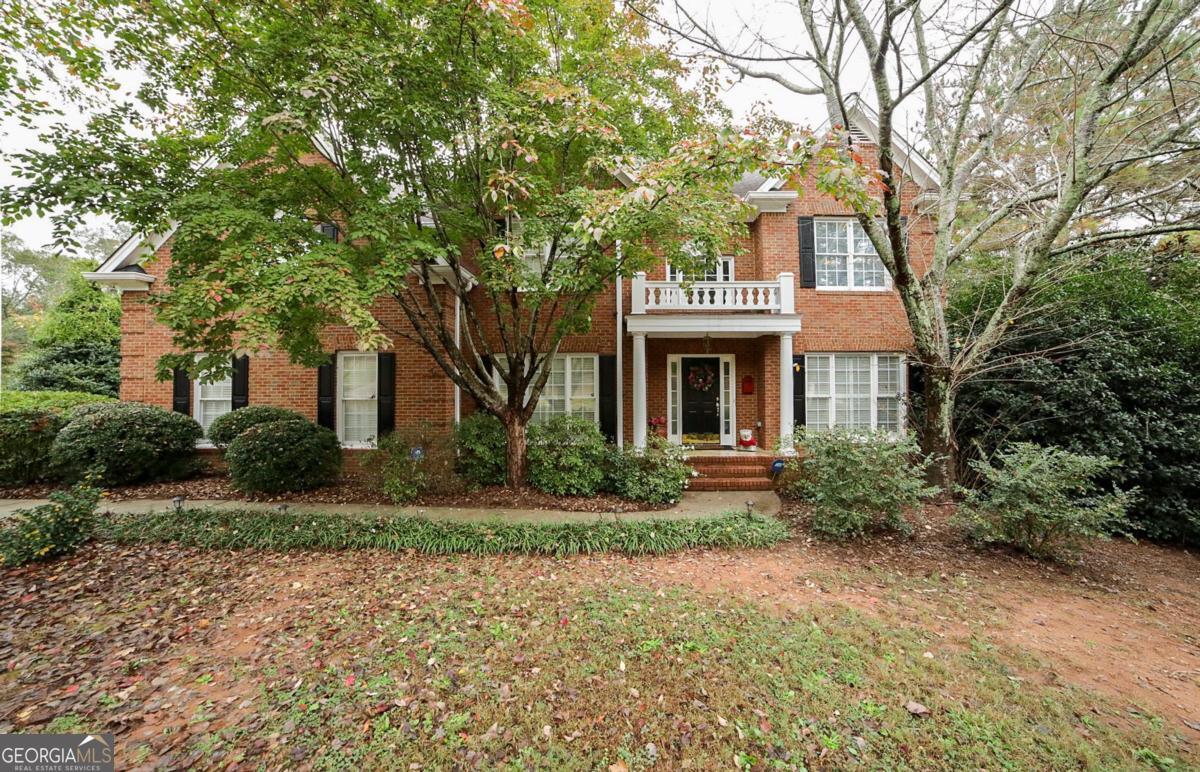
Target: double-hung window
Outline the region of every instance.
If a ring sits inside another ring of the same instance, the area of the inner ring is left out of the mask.
[[[375,352],[341,352],[338,356],[337,378],[338,388],[337,417],[336,424],[341,444],[351,447],[372,446],[378,435],[378,357]]]
[[[707,269],[703,274],[688,274],[669,265],[667,267],[668,280],[676,282],[694,281],[713,282],[730,282],[734,280],[734,258],[730,256],[720,256],[715,264]]]
[[[594,354],[565,354],[556,356],[550,363],[550,372],[532,416],[533,423],[543,423],[556,416],[569,415],[597,422],[599,418],[598,383],[598,356]],[[497,380],[502,394],[507,394],[506,385],[502,379]]]
[[[849,353],[845,354],[808,354],[805,363],[805,403],[807,428],[814,430],[837,428],[859,431],[901,432],[903,427],[903,402],[905,387],[902,367],[903,357],[898,354]]]
[[[194,416],[206,436],[213,421],[220,416],[232,411],[232,375],[227,375],[224,379],[206,383],[203,375],[194,382],[195,401]]]
[[[891,284],[889,276],[868,236],[857,221],[845,218],[837,219],[819,219],[814,221],[815,267],[816,288],[821,289],[860,290],[878,291],[889,289]]]

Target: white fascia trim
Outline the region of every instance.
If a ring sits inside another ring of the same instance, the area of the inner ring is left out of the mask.
[[[150,284],[154,282],[157,278],[144,273],[129,271],[101,272],[86,272],[82,274],[83,278],[100,285],[124,291],[144,291],[149,290]]]
[[[940,177],[931,163],[898,132],[893,131],[893,144],[898,165],[903,172],[911,176],[924,188],[930,190],[940,190]],[[880,135],[878,123],[872,111],[859,99],[855,99],[847,108],[847,118],[870,137],[873,142],[878,145]]]
[[[790,190],[777,190],[763,191],[752,191],[746,195],[745,200],[752,208],[752,212],[747,221],[752,222],[761,213],[779,213],[786,212],[791,203],[798,198],[798,192]]]
[[[747,315],[723,314],[673,314],[669,315],[648,314],[644,315],[630,315],[626,317],[627,333],[632,334],[642,334],[653,337],[696,338],[708,337],[719,338],[755,337],[774,334],[795,334],[800,332],[802,327],[801,316],[794,314],[767,314]]]
[[[99,267],[95,273],[101,274],[114,272],[129,266],[134,265],[151,256],[174,234],[178,227],[178,223],[173,222],[165,232],[149,234],[135,234],[131,236],[114,250]]]

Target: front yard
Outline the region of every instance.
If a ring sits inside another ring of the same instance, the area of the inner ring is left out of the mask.
[[[205,551],[174,546],[93,544],[72,558],[7,572],[0,581],[0,612],[8,624],[1,640],[0,731],[112,730],[118,737],[118,765],[352,768],[365,767],[602,768],[837,768],[864,762],[871,767],[955,768],[1184,767],[1200,763],[1200,560],[1188,553],[1116,542],[1091,549],[1083,569],[1046,568],[1020,558],[965,550],[933,511],[915,538],[846,549],[798,539],[767,551],[695,551],[654,558],[433,557],[378,552],[272,553]]]

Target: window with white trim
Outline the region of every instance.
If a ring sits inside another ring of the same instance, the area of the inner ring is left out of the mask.
[[[338,413],[336,423],[339,440],[346,446],[369,446],[374,444],[378,433],[378,358],[375,352],[340,352],[338,356],[337,378],[338,394]]]
[[[232,374],[230,373],[222,380],[205,383],[203,374],[193,383],[195,396],[194,413],[195,420],[202,426],[205,437],[213,421],[220,416],[232,411]]]
[[[717,259],[716,263],[702,274],[688,274],[667,264],[667,275],[669,281],[682,282],[686,281],[723,282],[730,282],[734,280],[734,258],[730,256],[722,256]]]
[[[807,354],[805,360],[805,394],[806,426],[812,430],[841,429],[897,433],[903,432],[903,400],[906,387],[902,365],[904,356],[898,354],[847,353],[843,354]]]
[[[838,219],[819,219],[814,221],[815,267],[816,287],[820,289],[869,290],[888,290],[891,285],[891,280],[871,241],[859,223],[853,219],[842,218]]]
[[[565,354],[556,356],[550,363],[550,372],[531,419],[533,423],[543,423],[556,416],[568,414],[598,423],[599,418],[598,389],[598,354]],[[507,398],[507,385],[497,375],[497,385],[502,394]]]

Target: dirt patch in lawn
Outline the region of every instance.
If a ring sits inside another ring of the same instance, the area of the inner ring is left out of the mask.
[[[257,502],[285,502],[315,504],[392,504],[380,492],[378,486],[369,476],[350,474],[344,476],[334,483],[308,491],[247,495],[233,488],[227,475],[219,472],[212,472],[191,479],[109,487],[106,492],[110,501],[154,499],[169,499],[180,496],[193,501],[206,499]],[[515,490],[499,486],[488,486],[450,494],[425,495],[412,502],[413,507],[474,507],[619,513],[670,509],[671,504],[658,505],[628,500],[611,494],[599,494],[595,496],[558,496],[531,489]],[[0,498],[44,498],[61,486],[40,484],[13,488],[0,488]]]
[[[1200,756],[1200,559],[1186,552],[1124,542],[1100,544],[1075,568],[1047,566],[1003,552],[971,550],[935,509],[912,537],[843,547],[799,538],[768,551],[696,551],[656,558],[426,557],[406,552],[267,553],[95,544],[63,560],[0,573],[0,731],[115,731],[122,766],[281,768],[333,760],[352,766],[380,765],[396,747],[436,766],[600,766],[625,759],[629,768],[727,765],[736,749],[825,769],[856,765],[926,768],[1135,766],[1134,750],[1152,747],[1184,764]],[[903,706],[914,698],[933,710],[932,718],[914,719]],[[944,755],[1002,749],[999,757]]]
[[[634,563],[630,568],[642,581],[664,585],[689,585],[714,598],[733,596],[747,598],[785,612],[834,603],[932,630],[950,647],[966,648],[974,637],[1034,653],[1052,666],[1052,678],[1098,691],[1128,704],[1131,710],[1148,709],[1167,718],[1200,741],[1200,555],[1189,551],[1119,540],[1094,544],[1078,566],[1049,565],[1003,551],[971,549],[949,521],[950,508],[930,508],[918,519],[913,537],[882,537],[860,544],[838,545],[800,537],[773,550],[735,552],[699,551]]]

